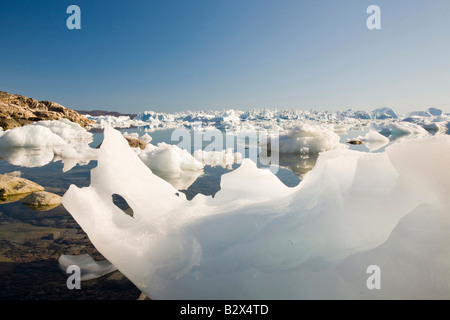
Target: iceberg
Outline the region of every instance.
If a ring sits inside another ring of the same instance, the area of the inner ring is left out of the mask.
[[[2,133],[0,137],[0,148],[5,149],[10,149],[7,151],[3,150],[2,153],[6,160],[12,164],[28,167],[38,167],[43,166],[53,161],[63,160],[64,166],[64,172],[69,170],[77,164],[85,164],[92,160],[96,160],[98,150],[89,147],[89,143],[93,141],[93,137],[92,133],[88,132],[78,124],[74,123],[67,119],[62,118],[58,120],[49,120],[39,121],[27,126],[13,128]]]
[[[414,123],[410,122],[389,122],[387,123],[373,124],[372,127],[377,131],[383,134],[388,136],[391,142],[396,141],[400,141],[406,139],[415,138],[419,138],[428,136],[429,134],[424,128]]]
[[[21,147],[35,148],[42,147],[47,147],[61,145],[65,145],[66,143],[60,136],[54,133],[48,128],[43,126],[37,125],[29,125],[22,127],[16,127],[12,129],[5,131],[3,135],[0,138],[0,147],[6,148]]]
[[[371,112],[373,120],[374,119],[382,120],[385,119],[397,119],[398,117],[397,115],[392,109],[384,107],[385,108],[380,108],[376,109]]]
[[[139,153],[140,159],[151,169],[158,172],[174,174],[182,174],[185,170],[193,171],[202,170],[204,166],[202,163],[197,160],[185,150],[180,148],[176,145],[172,145],[161,142],[156,146],[149,144],[147,145],[146,149]]]
[[[267,153],[266,150],[270,150],[284,154],[296,153],[299,154],[318,153],[324,151],[342,148],[346,148],[348,147],[340,143],[340,136],[333,132],[335,130],[322,125],[311,125],[306,123],[302,123],[286,134],[280,134],[279,137],[278,146],[274,146],[265,139],[261,139],[261,147],[263,152]]]
[[[62,118],[58,120],[50,120],[38,121],[32,125],[41,126],[48,128],[55,134],[62,138],[66,143],[74,145],[79,144],[88,144],[93,141],[93,137],[92,133],[88,132],[77,123],[71,122],[69,119]]]
[[[221,189],[213,198],[198,194],[190,202],[167,182],[153,174],[129,146],[120,133],[105,125],[105,139],[98,153],[98,166],[91,171],[91,186],[82,189],[72,185],[63,197],[63,204],[87,234],[96,248],[143,292],[153,299],[407,299],[448,298],[450,291],[450,242],[450,199],[450,171],[445,169],[450,161],[450,136],[439,136],[404,140],[390,146],[382,153],[370,153],[339,149],[321,152],[315,166],[296,188],[285,187],[269,170],[257,168],[250,159],[244,159],[239,168],[222,176]],[[381,270],[382,290],[369,290],[366,284],[368,277],[367,268],[376,264]],[[113,194],[121,195],[134,211],[133,218],[112,203]]]

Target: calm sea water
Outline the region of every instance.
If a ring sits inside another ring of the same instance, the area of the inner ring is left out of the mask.
[[[38,149],[17,150],[19,149],[0,149],[0,173],[5,173],[15,171],[20,171],[22,177],[35,182],[41,185],[48,191],[63,195],[70,185],[74,184],[81,188],[90,184],[90,170],[97,165],[97,161],[91,161],[87,164],[83,165],[77,165],[67,172],[63,172],[64,164],[59,160],[53,161],[49,158],[33,162],[37,162],[34,167],[29,167],[19,164],[30,163],[23,158],[39,158],[42,152]],[[275,175],[285,184],[290,187],[296,186],[300,183],[301,179],[315,164],[317,157],[312,156],[306,159],[302,158],[298,155],[287,155],[279,157],[280,166]],[[239,167],[239,164],[234,164],[231,169],[228,168],[205,166],[204,173],[198,177],[196,181],[185,191],[190,199],[198,193],[208,195],[214,195],[220,188],[220,177],[224,174]],[[161,142],[172,144],[178,143],[172,140],[173,130],[161,130],[149,133],[152,138],[151,143],[156,145]],[[94,139],[90,147],[96,147],[103,141],[103,133],[93,133]],[[365,132],[363,131],[352,131],[341,137],[341,142],[345,143],[348,138],[353,138]],[[134,133],[135,132],[141,136],[146,133],[143,128],[133,128],[129,129],[121,129],[122,132]],[[367,151],[363,145],[350,145],[351,149],[356,150]],[[244,156],[248,157],[255,147],[250,145],[245,148],[246,153]],[[235,151],[244,149],[237,149],[237,145],[243,141],[237,140],[235,144]],[[203,141],[203,149],[211,142]],[[258,161],[258,167],[267,167],[262,164]],[[384,150],[383,148],[376,152]]]
[[[40,184],[48,191],[62,196],[71,184],[81,187],[89,186],[90,182],[90,170],[97,166],[97,161],[92,161],[83,165],[78,164],[67,172],[63,172],[64,163],[39,149],[16,149],[0,149],[0,173],[6,173],[16,171],[20,171],[22,177]],[[295,155],[281,155],[279,161],[279,165],[275,174],[286,186],[293,187],[299,184],[306,173],[314,167],[317,157],[313,156],[306,158]],[[212,196],[220,190],[220,183],[222,175],[238,168],[240,164],[234,164],[229,168],[205,166],[203,173],[188,187],[180,191],[184,192],[189,200],[199,193]],[[16,217],[20,217],[22,212],[26,216],[30,215],[32,210],[26,207],[18,201],[12,203],[0,204],[0,212]],[[169,130],[162,130],[149,133],[152,138],[151,143],[155,145],[161,142],[172,144],[178,144],[178,140],[172,138],[174,129]],[[247,141],[234,138],[234,151],[243,151],[245,157],[256,154],[254,145],[246,145],[243,149],[242,145]],[[93,142],[89,145],[94,148],[101,144],[103,140],[103,133],[96,131],[93,135]],[[366,132],[363,131],[351,131],[341,137],[341,142],[345,143],[348,138],[354,138]],[[124,133],[137,133],[141,136],[146,133],[143,128],[120,129]],[[363,145],[350,145],[350,149],[356,150],[367,151]],[[209,145],[211,141],[203,141],[202,149]],[[194,148],[194,134],[192,130],[192,153]],[[258,160],[257,166],[268,168]],[[60,207],[54,210],[65,210]],[[381,148],[378,152],[385,149]]]

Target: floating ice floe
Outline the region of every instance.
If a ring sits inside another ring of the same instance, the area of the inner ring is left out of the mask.
[[[66,143],[60,136],[52,132],[49,128],[39,125],[28,125],[23,127],[18,127],[5,131],[0,138],[0,147],[6,147],[10,148],[15,147],[26,147],[31,148],[44,147],[48,147],[60,145],[65,145]]]
[[[369,130],[369,132],[364,136],[360,136],[356,139],[363,141],[369,150],[370,151],[374,151],[379,149],[388,144],[389,144],[390,140],[386,137],[379,133],[373,130]]]
[[[264,139],[261,142],[261,148],[274,151],[282,154],[289,153],[305,154],[312,153],[317,153],[329,150],[346,148],[348,147],[340,143],[340,137],[331,129],[327,127],[318,125],[314,126],[303,123],[286,134],[280,134],[279,139],[278,146]]]
[[[43,126],[48,128],[55,134],[62,138],[66,143],[74,145],[82,143],[83,144],[88,144],[93,141],[93,137],[92,133],[88,132],[77,123],[71,122],[69,119],[62,118],[58,120],[49,120],[39,121],[33,124],[37,126]]]
[[[123,128],[138,127],[147,125],[149,124],[145,122],[138,119],[132,119],[128,116],[109,116],[111,115],[96,116],[86,115],[87,119],[93,120],[97,122],[97,128],[104,128],[105,125],[110,125],[114,127],[115,128]]]
[[[50,120],[36,122],[26,126],[13,128],[4,132],[0,137],[0,148],[9,148],[8,152],[2,153],[6,160],[13,164],[28,167],[40,167],[54,161],[62,160],[64,163],[64,171],[68,170],[78,163],[85,163],[96,159],[98,150],[90,148],[88,144],[93,141],[93,136],[78,124],[72,122],[66,119]]]
[[[429,134],[424,128],[416,124],[407,122],[394,122],[390,123],[385,123],[373,126],[376,128],[382,133],[389,135],[389,141],[396,141],[400,139],[411,138],[418,138],[428,136]]]
[[[198,195],[189,202],[170,184],[153,174],[130,148],[120,133],[106,126],[105,139],[99,151],[98,166],[91,171],[91,186],[84,188],[71,186],[63,198],[63,204],[87,234],[97,249],[141,290],[153,299],[426,299],[447,298],[450,293],[450,199],[450,171],[445,169],[450,161],[450,136],[427,137],[402,141],[390,146],[383,153],[369,153],[340,149],[321,153],[314,168],[296,188],[287,188],[268,170],[259,169],[247,158],[238,169],[222,176],[221,189],[214,198]],[[368,290],[368,272],[374,265],[381,270],[381,290]],[[111,198],[113,194],[122,195],[135,214],[131,217],[114,205]]]
[[[191,154],[175,145],[171,145],[163,142],[156,146],[149,144],[146,149],[139,153],[140,159],[152,170],[163,173],[176,175],[181,174],[185,171],[195,171],[202,170],[204,166],[201,162],[197,161]]]
[[[147,133],[146,133],[140,137],[138,138],[141,140],[147,143],[147,144],[151,142],[152,141],[152,137]]]

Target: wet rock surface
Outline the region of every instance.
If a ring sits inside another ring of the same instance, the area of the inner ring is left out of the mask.
[[[0,198],[4,198],[23,194],[25,195],[29,193],[39,191],[43,191],[44,189],[43,187],[29,180],[23,178],[8,174],[2,174],[0,177]]]
[[[137,300],[141,293],[119,270],[96,279],[81,282],[81,289],[68,289],[66,282],[70,275],[62,271],[59,266],[58,259],[62,254],[74,255],[89,254],[96,260],[103,260],[104,258],[92,244],[87,236],[65,209],[61,206],[46,212],[33,211],[18,202],[0,205],[0,289],[0,300],[7,300],[119,300]],[[22,206],[24,214],[20,215],[20,219],[13,214],[9,214],[8,206]]]

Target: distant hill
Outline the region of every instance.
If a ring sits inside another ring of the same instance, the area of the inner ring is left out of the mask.
[[[0,126],[5,130],[30,124],[37,121],[46,120],[57,120],[61,118],[65,118],[71,121],[79,124],[83,127],[95,124],[95,122],[76,112],[57,103],[49,101],[38,101],[32,98],[0,91]]]
[[[117,117],[120,116],[129,116],[131,120],[137,116],[137,114],[125,114],[117,112],[101,110],[90,110],[92,111],[86,110],[75,110],[80,114],[84,115],[99,116],[108,115]]]

